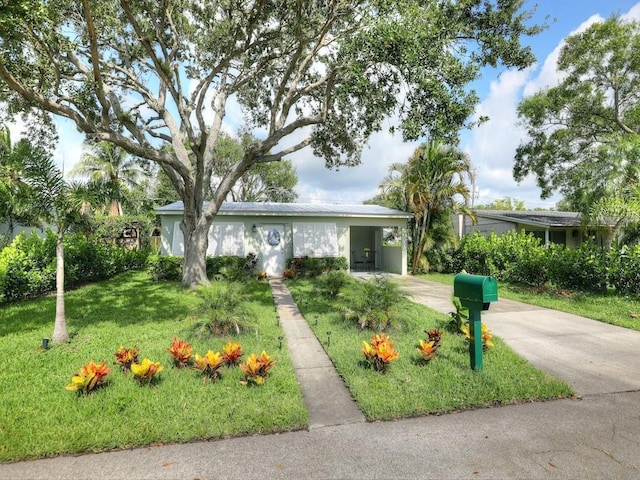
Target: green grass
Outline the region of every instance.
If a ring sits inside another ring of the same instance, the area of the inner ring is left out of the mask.
[[[615,295],[615,291],[611,290],[601,294],[548,289],[540,289],[519,285],[510,284],[505,282],[498,282],[498,289],[499,297],[505,298],[573,314],[615,325],[635,330],[640,330],[640,302],[640,298],[636,297]],[[445,274],[431,273],[420,277],[430,280],[451,285],[453,285],[453,274]]]
[[[42,338],[51,336],[56,298],[50,297],[0,307],[0,350],[2,357],[0,376],[0,462],[78,452],[97,451],[143,445],[300,429],[308,425],[308,415],[286,349],[278,350],[278,338],[283,332],[276,322],[270,288],[266,282],[252,284],[251,299],[247,306],[258,320],[255,329],[238,337],[202,339],[193,334],[197,319],[191,314],[197,301],[194,293],[173,283],[153,282],[145,272],[135,272],[69,292],[66,296],[67,321],[72,337],[69,343],[54,346],[46,351],[39,350]],[[250,353],[265,350],[276,359],[277,363],[266,383],[258,388],[240,385],[242,375],[238,368],[224,370],[222,378],[214,383],[204,383],[195,370],[174,368],[167,350],[174,334],[193,344],[194,352],[203,354],[210,349],[217,351],[231,338],[240,342],[247,358]],[[156,385],[143,388],[113,365],[115,349],[121,345],[140,348],[140,356],[161,362],[164,368]],[[92,359],[98,362],[106,360],[112,368],[107,385],[86,396],[80,396],[64,389],[77,369]]]
[[[307,280],[297,280],[287,284],[296,299],[304,298],[304,302],[298,302],[316,335],[323,345],[368,420],[383,420],[417,415],[441,413],[470,408],[563,397],[573,394],[570,387],[536,369],[516,354],[498,338],[494,347],[485,353],[483,372],[473,372],[470,367],[468,343],[465,337],[446,330],[437,356],[428,365],[422,365],[416,347],[420,338],[425,338],[424,330],[435,328],[446,329],[450,317],[409,301],[403,301],[395,314],[396,322],[389,334],[401,356],[392,363],[387,373],[383,374],[367,367],[361,350],[363,341],[370,341],[372,332],[359,329],[342,319],[337,302],[318,295],[313,283]],[[327,331],[331,331],[331,339],[328,345]],[[318,326],[314,324],[318,315]]]

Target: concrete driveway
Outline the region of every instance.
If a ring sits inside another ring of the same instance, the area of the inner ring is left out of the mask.
[[[482,314],[482,321],[487,324],[494,334],[500,337],[516,352],[538,368],[565,381],[572,386],[578,395],[585,395],[634,391],[640,389],[640,331],[634,331],[573,315],[501,298],[498,302],[491,304],[490,309]],[[454,309],[451,300],[453,287],[413,277],[394,277],[411,296],[413,300],[446,314]]]

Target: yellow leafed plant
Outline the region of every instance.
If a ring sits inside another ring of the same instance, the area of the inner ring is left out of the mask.
[[[220,353],[209,350],[205,356],[201,356],[197,353],[195,356],[194,368],[200,371],[205,376],[212,380],[217,379],[220,374],[220,369],[223,365],[224,359]]]
[[[223,346],[223,350],[222,355],[225,361],[228,366],[234,366],[239,364],[240,358],[243,354],[242,348],[239,343],[230,341]]]
[[[245,384],[252,384],[261,385],[265,381],[276,362],[263,350],[261,354],[259,355],[255,353],[251,354],[246,362],[240,364],[240,368],[245,375]]]
[[[149,384],[163,369],[162,365],[158,362],[154,362],[148,359],[149,358],[144,358],[140,364],[136,363],[131,363],[131,371],[135,379],[141,383],[142,385]]]
[[[106,376],[111,372],[110,368],[106,366],[107,361],[105,360],[100,364],[96,364],[92,359],[90,362],[81,367],[78,373],[72,377],[71,383],[65,387],[67,390],[74,391],[79,391],[85,394],[102,385]]]
[[[386,372],[391,362],[399,357],[399,353],[394,349],[394,345],[386,334],[377,334],[372,337],[371,344],[363,340],[363,346],[362,351],[368,364],[372,366],[376,371]]]

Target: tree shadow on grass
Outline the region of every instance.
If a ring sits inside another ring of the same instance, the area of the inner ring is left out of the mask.
[[[156,323],[168,320],[184,318],[189,314],[193,304],[191,295],[187,295],[187,290],[175,282],[156,282],[150,279],[146,272],[127,272],[109,280],[85,286],[65,293],[65,309],[67,321],[70,328],[80,328],[99,322],[107,321],[121,327],[144,323]],[[55,294],[46,297],[28,300],[0,307],[0,338],[15,333],[24,333],[47,326],[53,327],[55,316]]]

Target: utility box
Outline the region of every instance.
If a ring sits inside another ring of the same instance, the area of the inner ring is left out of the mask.
[[[462,306],[470,309],[479,310],[488,310],[491,302],[498,301],[498,287],[496,279],[490,276],[484,276],[459,273],[454,278],[454,296],[460,299]]]
[[[483,349],[482,344],[482,336],[481,313],[484,310],[488,310],[491,302],[498,301],[498,288],[496,278],[489,276],[472,275],[464,273],[459,273],[454,278],[454,296],[458,297],[463,307],[468,308],[469,312],[469,324],[470,344],[469,351],[471,368],[475,371],[481,371],[483,366],[482,353]]]

